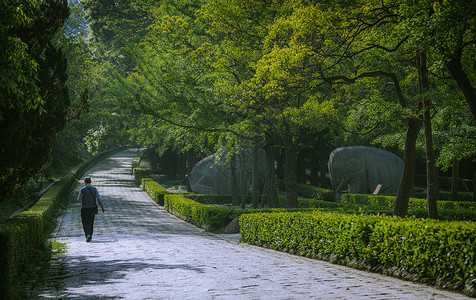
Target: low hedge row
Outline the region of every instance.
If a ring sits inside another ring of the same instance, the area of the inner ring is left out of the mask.
[[[297,184],[297,192],[300,197],[327,201],[334,201],[334,194],[333,190],[321,188],[315,186],[304,184]],[[280,179],[277,179],[276,181],[278,189],[282,190],[283,192],[285,189],[285,184],[284,180]]]
[[[454,221],[462,221],[467,220],[476,221],[476,203],[468,201],[438,201],[437,204],[440,219]],[[374,205],[391,209],[393,209],[397,198],[394,196],[372,195],[346,193],[342,195],[342,203],[350,203],[366,205]],[[417,212],[427,211],[427,200],[425,199],[410,198],[408,210],[410,214]],[[421,216],[418,212],[417,216]]]
[[[232,196],[230,195],[216,194],[188,194],[185,196],[197,202],[204,204],[216,204],[220,205],[231,204],[232,202]],[[246,198],[245,203],[250,204],[252,199],[251,195],[247,195]],[[241,202],[241,197],[240,200]]]
[[[208,231],[217,231],[222,229],[225,227],[235,218],[246,212],[250,212],[250,210],[242,210],[219,207],[199,203],[181,195],[175,194],[169,194],[165,196],[164,206],[167,211],[184,220]]]
[[[152,179],[148,178],[142,178],[142,182],[141,186],[143,190],[147,192],[150,197],[157,203],[162,206],[164,206],[164,196],[170,193],[158,183]]]
[[[373,271],[381,272],[409,280],[418,280],[458,290],[472,296],[476,296],[476,222],[446,222],[412,218],[396,218],[377,216],[318,212],[308,213],[300,213],[274,213],[246,214],[241,216],[240,223],[243,242],[289,252]]]
[[[474,202],[473,199],[473,193],[469,192],[459,192],[458,194],[458,198],[455,200],[451,199],[451,194],[453,194],[449,191],[440,191],[439,194],[439,199],[441,200],[456,201],[463,201]],[[421,199],[426,199],[427,195],[425,191],[420,191],[422,192],[415,192],[415,197]]]
[[[145,152],[146,154],[146,150],[143,150],[139,152],[137,156],[134,157],[131,164],[133,170],[134,169],[140,167],[140,163],[144,158],[143,159]]]
[[[200,203],[188,198],[184,195],[176,194],[167,194],[165,197],[165,202],[164,206],[167,211],[184,220],[208,231],[216,232],[222,230],[233,220],[243,214],[250,213],[277,212],[290,211],[302,211],[302,209],[239,209],[215,206]],[[306,211],[310,211],[307,208]]]
[[[167,211],[186,221],[204,229],[208,231],[216,231],[222,229],[227,225],[235,218],[243,213],[242,211],[238,210],[212,206],[200,203],[188,198],[180,194],[171,194],[157,182],[149,178],[142,178],[142,189],[146,191],[151,198],[160,205],[164,206]]]
[[[152,171],[150,169],[144,168],[133,168],[132,170],[134,178],[137,184],[141,184],[143,178],[147,178],[151,175]]]
[[[452,181],[452,177],[440,176],[438,179],[438,183],[441,190],[448,191],[452,190],[451,189]],[[462,190],[471,191],[472,189],[473,183],[473,179],[469,179],[459,178],[459,185],[461,189]],[[415,173],[414,184],[414,185],[418,187],[422,187],[426,188],[427,184],[426,179],[426,175],[416,174]]]
[[[29,269],[37,254],[46,249],[46,243],[48,235],[53,231],[56,226],[56,219],[60,212],[60,208],[64,208],[67,206],[72,185],[75,183],[76,179],[81,177],[87,169],[102,159],[117,152],[121,151],[120,147],[102,153],[85,162],[76,170],[72,170],[53,186],[28,210],[21,213],[15,217],[0,223],[0,299],[14,299],[21,298],[22,289],[20,286],[28,274],[25,272]]]
[[[45,249],[47,236],[56,227],[56,218],[59,213],[59,208],[66,206],[68,199],[68,195],[72,185],[75,181],[75,172],[71,171],[51,188],[27,211],[20,213],[19,215],[0,224],[0,264],[1,262],[0,274],[0,298],[16,298],[15,289],[20,282],[24,279],[26,275],[25,270],[27,270],[36,254],[43,249]]]

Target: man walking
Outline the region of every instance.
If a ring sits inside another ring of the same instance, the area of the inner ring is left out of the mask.
[[[95,215],[98,211],[96,200],[101,207],[103,213],[106,213],[103,205],[102,200],[97,189],[91,185],[91,178],[87,177],[83,179],[85,185],[80,191],[78,197],[78,201],[82,202],[81,216],[84,233],[86,238],[86,242],[91,242],[92,238],[93,230]]]

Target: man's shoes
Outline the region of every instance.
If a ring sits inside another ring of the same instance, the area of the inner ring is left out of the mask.
[[[89,234],[86,238],[86,242],[91,242],[92,238],[91,234],[90,236]]]

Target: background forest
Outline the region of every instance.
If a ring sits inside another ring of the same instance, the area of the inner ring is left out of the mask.
[[[23,191],[26,184],[41,172],[48,177],[65,171],[91,155],[119,145],[148,147],[152,166],[159,156],[170,162],[184,162],[188,169],[198,160],[218,151],[262,148],[266,150],[267,174],[262,203],[272,207],[278,206],[273,162],[278,161],[277,176],[285,179],[286,207],[297,207],[297,183],[305,183],[330,188],[326,175],[328,155],[334,148],[351,145],[369,145],[395,153],[405,161],[394,213],[405,217],[416,173],[425,175],[429,217],[438,218],[436,203],[439,197],[439,176],[462,176],[475,182],[476,134],[476,1],[446,1],[412,0],[384,1],[238,0],[130,1],[91,0],[63,2],[29,0],[16,7],[2,0],[0,28],[0,71],[1,181],[0,198],[5,201],[14,189]],[[186,175],[182,168],[171,165],[171,178]],[[308,179],[305,169],[312,171]]]

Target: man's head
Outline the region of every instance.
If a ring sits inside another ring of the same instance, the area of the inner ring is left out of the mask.
[[[92,178],[86,177],[84,179],[85,184],[90,184],[92,182],[91,179]]]

